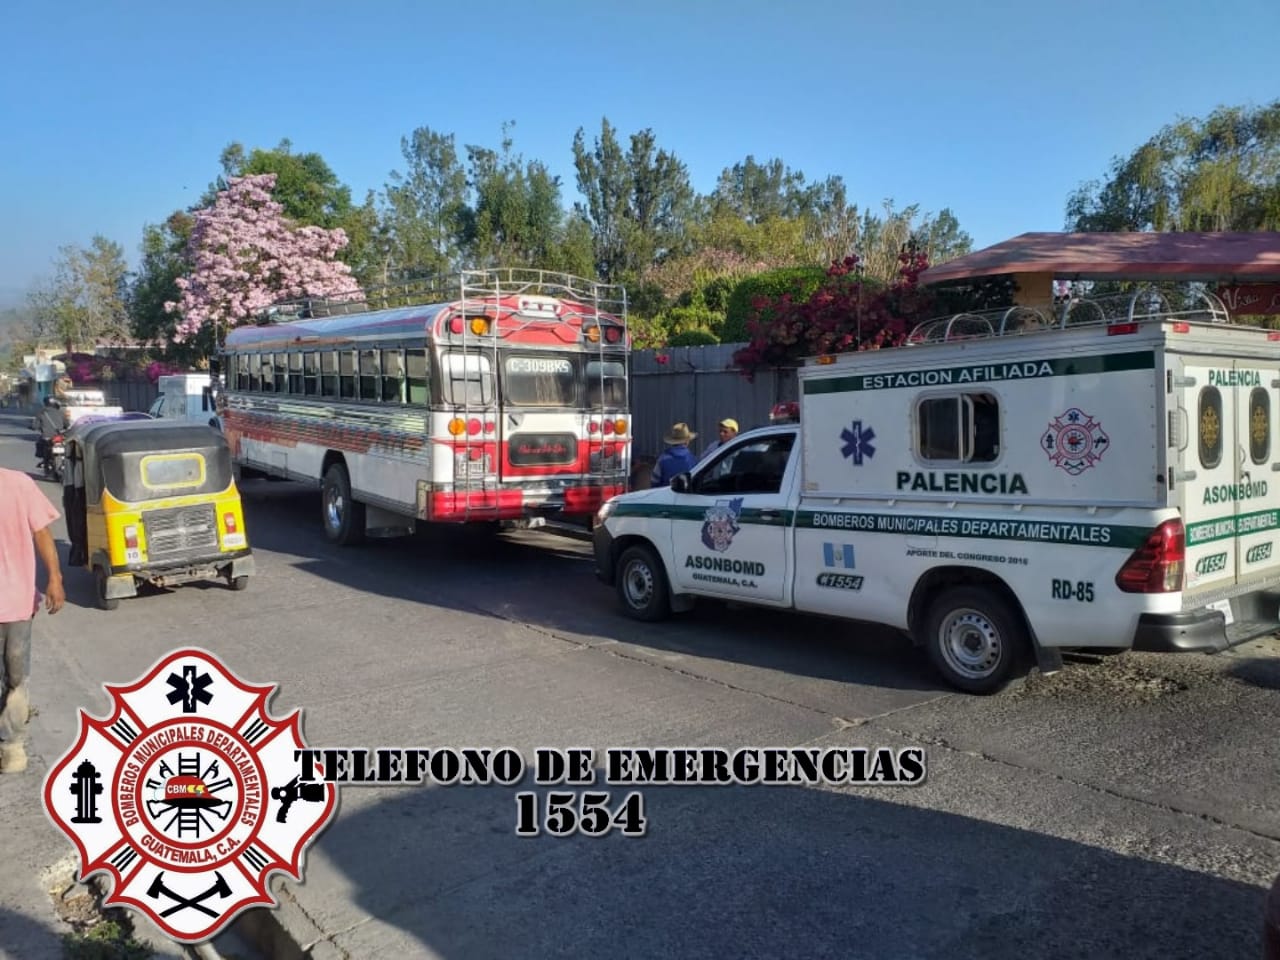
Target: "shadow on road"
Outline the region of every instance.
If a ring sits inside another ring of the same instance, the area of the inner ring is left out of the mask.
[[[1280,690],[1280,658],[1250,657],[1233,664],[1227,671],[1228,675],[1253,686],[1271,690]]]
[[[320,527],[320,496],[297,485],[253,480],[244,490],[250,537],[255,548],[302,557],[295,569],[362,592],[534,625],[545,630],[590,635],[670,653],[746,664],[786,673],[902,690],[949,692],[932,674],[926,659],[896,632],[883,628],[759,608],[731,607],[715,601],[700,601],[694,611],[660,624],[639,624],[620,613],[612,590],[596,580],[589,544],[552,535],[491,533],[475,527],[434,525],[413,537],[371,541],[356,547],[338,548],[327,542]]]
[[[656,787],[645,790],[647,837],[516,838],[515,789],[455,786],[398,788],[363,800],[322,835],[311,857],[324,856],[343,874],[354,906],[393,928],[360,926],[336,940],[351,956],[417,956],[428,950],[444,958],[583,956],[670,957],[804,957],[1020,960],[1024,958],[1248,958],[1260,956],[1263,889],[971,818],[842,793],[795,787]],[[626,791],[614,787],[615,805]]]

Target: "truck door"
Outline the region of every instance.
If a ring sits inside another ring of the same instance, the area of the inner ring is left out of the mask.
[[[1280,377],[1280,365],[1272,362],[1215,358],[1185,357],[1181,362],[1177,416],[1181,422],[1181,500],[1187,539],[1186,576],[1187,608],[1216,601],[1243,583],[1274,577],[1280,570],[1280,553],[1275,542],[1280,535],[1280,480],[1273,473],[1280,458],[1276,432],[1276,400]]]
[[[787,601],[792,562],[789,540],[792,515],[790,495],[795,469],[792,455],[795,433],[787,433],[730,444],[694,475],[689,491],[676,494],[672,521],[673,579],[678,590],[778,605]]]

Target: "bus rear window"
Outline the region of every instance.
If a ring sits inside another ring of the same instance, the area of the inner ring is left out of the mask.
[[[585,369],[586,399],[587,407],[623,407],[626,403],[626,373],[624,363],[617,361],[600,361],[592,360],[587,362]]]
[[[493,400],[492,372],[488,357],[483,355],[452,352],[443,355],[442,388],[444,403],[457,405],[472,404],[490,404]]]
[[[568,357],[546,356],[507,356],[504,361],[504,400],[512,405],[571,407],[575,405],[576,399],[574,364]]]

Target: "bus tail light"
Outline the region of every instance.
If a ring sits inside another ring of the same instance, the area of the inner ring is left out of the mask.
[[[624,419],[617,419],[614,424],[614,432],[619,435],[624,435],[627,430],[627,421]]]
[[[461,317],[454,316],[449,323],[449,329],[451,334],[459,335],[463,333],[463,321]]]
[[[482,423],[479,419],[473,418],[468,420],[466,426],[467,433],[472,436],[478,435],[483,429]]]
[[[601,340],[601,334],[599,326],[592,325],[588,327],[584,327],[583,332],[584,338],[590,342],[597,343]]]
[[[126,525],[123,530],[126,549],[135,550],[138,548],[138,531],[136,525]]]
[[[1116,583],[1120,590],[1129,593],[1164,593],[1180,591],[1183,587],[1185,564],[1185,532],[1182,520],[1176,518],[1164,522],[1153,531],[1142,546],[1135,550],[1116,575]]]
[[[588,432],[592,434],[599,432],[601,428],[599,423],[593,420],[589,422],[588,427]]]
[[[491,327],[491,322],[486,318],[477,316],[471,318],[469,326],[472,333],[477,336],[486,336],[490,333]]]
[[[621,335],[621,330],[617,327],[611,326],[606,329],[605,336],[606,341],[610,343],[617,343]]]
[[[496,430],[496,423],[492,421],[486,421],[484,424],[484,430],[485,434],[492,433]]]
[[[1138,323],[1113,323],[1108,326],[1107,331],[1107,336],[1125,335],[1137,333],[1141,325]]]
[[[610,420],[605,420],[603,423],[603,433],[610,436],[613,432],[614,422]]]
[[[466,431],[467,426],[465,421],[460,418],[455,417],[449,421],[447,428],[450,434],[454,436],[459,436]]]

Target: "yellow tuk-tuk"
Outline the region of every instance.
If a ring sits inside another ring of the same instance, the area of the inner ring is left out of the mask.
[[[240,497],[234,481],[229,448],[222,434],[208,425],[170,420],[124,420],[78,424],[67,433],[63,501],[70,543],[69,565],[87,567],[94,573],[98,606],[115,610],[120,598],[136,596],[140,581],[164,587],[200,580],[225,579],[234,590],[243,590],[254,571],[254,561],[247,536]]]

